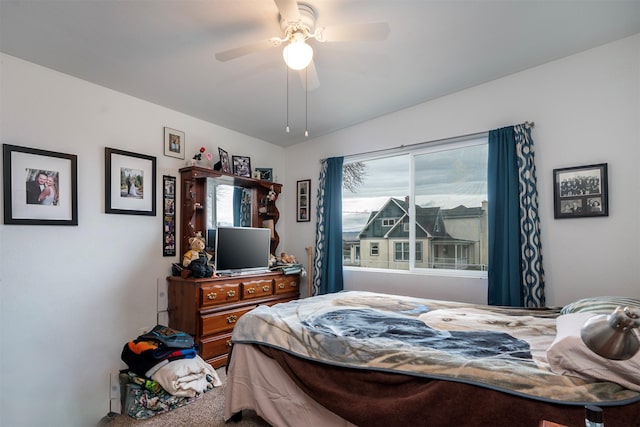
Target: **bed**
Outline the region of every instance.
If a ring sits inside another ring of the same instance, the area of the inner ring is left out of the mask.
[[[588,308],[595,306],[604,313],[621,301],[584,301],[560,308],[530,309],[495,307],[357,291],[345,291],[271,306],[260,306],[239,319],[234,329],[232,350],[228,366],[224,416],[226,420],[237,419],[243,409],[252,409],[273,426],[485,426],[538,426],[542,419],[572,426],[584,425],[584,404],[596,404],[603,407],[606,427],[640,426],[640,355],[626,361],[608,361],[580,347],[579,326],[595,313]]]

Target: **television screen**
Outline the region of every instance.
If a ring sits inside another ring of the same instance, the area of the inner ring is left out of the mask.
[[[216,270],[218,274],[232,273],[239,273],[259,271],[267,271],[269,267],[270,249],[270,230],[265,228],[237,227],[217,227],[216,240],[215,260]]]

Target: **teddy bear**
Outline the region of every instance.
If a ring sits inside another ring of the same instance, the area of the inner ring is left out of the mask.
[[[297,263],[297,262],[296,258],[292,255],[289,255],[284,252],[282,252],[280,258],[280,262],[284,264],[293,264]]]
[[[204,278],[214,276],[213,268],[208,264],[212,256],[205,251],[204,250],[206,245],[204,239],[199,232],[193,237],[189,237],[190,250],[185,253],[183,257],[182,265],[190,270],[193,278]]]

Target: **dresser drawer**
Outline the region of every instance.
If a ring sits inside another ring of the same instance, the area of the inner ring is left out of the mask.
[[[244,300],[272,295],[273,293],[273,280],[269,279],[270,280],[258,280],[243,282],[242,285],[243,295],[242,297]]]
[[[210,338],[204,339],[200,341],[201,357],[205,360],[209,359],[228,353],[231,346],[231,341],[232,333],[221,335],[214,338]]]
[[[219,284],[204,285],[199,289],[200,299],[199,297],[200,307],[208,307],[231,302],[239,301],[240,297],[240,283],[223,283]]]
[[[200,336],[202,337],[232,330],[236,322],[242,315],[256,307],[252,305],[253,306],[246,307],[242,309],[226,311],[208,315],[201,316],[200,321]]]
[[[276,280],[275,289],[275,294],[277,295],[292,292],[299,292],[299,275],[292,275],[290,276],[285,276]]]

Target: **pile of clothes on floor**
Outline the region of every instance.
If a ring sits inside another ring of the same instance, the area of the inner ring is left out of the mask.
[[[222,384],[215,370],[197,354],[197,348],[191,335],[162,325],[158,325],[150,331],[125,344],[121,356],[122,361],[128,365],[129,369],[120,372],[120,379],[122,395],[122,413],[138,419],[148,418],[159,413],[166,412],[188,404],[202,396],[202,394]]]

